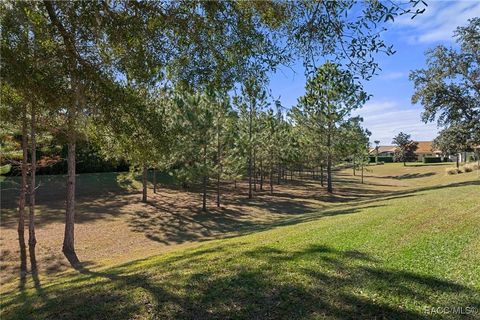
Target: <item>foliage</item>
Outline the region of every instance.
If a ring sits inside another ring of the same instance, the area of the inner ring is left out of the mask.
[[[415,92],[412,98],[412,103],[421,103],[424,108],[422,118],[425,122],[437,120],[439,126],[446,127],[449,136],[453,135],[453,130],[462,130],[463,136],[461,145],[469,144],[475,145],[480,143],[480,108],[478,104],[480,97],[480,89],[479,84],[480,65],[478,61],[480,42],[480,18],[469,19],[467,26],[457,28],[454,35],[459,48],[450,48],[440,45],[427,51],[427,68],[412,71],[410,77],[415,87]]]
[[[9,164],[4,165],[0,166],[0,175],[4,175],[9,173],[11,170],[11,165]]]
[[[378,159],[379,162],[390,163],[394,162],[393,159],[395,158],[388,156],[379,156]],[[371,160],[371,162],[375,162],[376,161],[376,157],[372,157],[370,158],[374,160]]]
[[[347,147],[342,136],[342,130],[345,136],[357,131],[356,136],[360,138],[360,143],[355,143],[355,149],[360,144],[362,149],[367,147],[364,140],[365,134],[359,125],[360,119],[352,120],[347,119],[352,111],[360,107],[367,101],[368,97],[361,85],[357,84],[353,76],[349,71],[341,70],[340,65],[328,62],[316,70],[315,76],[307,80],[305,95],[299,98],[297,106],[293,109],[291,114],[294,121],[301,129],[301,136],[308,138],[316,153],[315,158],[322,158],[326,161],[328,180],[328,190],[332,192],[330,171],[332,162],[342,158],[342,152],[351,147]]]
[[[362,127],[361,124],[364,120],[359,117],[353,117],[341,125],[339,134],[341,135],[341,140],[338,147],[340,149],[340,153],[345,157],[351,159],[355,168],[358,166],[364,166],[369,160],[369,138],[371,134],[369,130]]]
[[[406,162],[417,161],[417,156],[415,153],[418,147],[418,143],[410,139],[410,135],[402,132],[401,132],[396,136],[394,138],[392,143],[397,146],[393,157],[393,161],[398,162],[404,162],[404,165]]]
[[[469,150],[468,138],[470,134],[465,126],[458,125],[454,125],[446,128],[440,131],[439,135],[434,139],[433,143],[434,147],[442,151],[443,155],[455,155],[460,152]]]

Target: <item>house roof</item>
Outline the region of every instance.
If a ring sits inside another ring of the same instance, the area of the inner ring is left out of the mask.
[[[389,152],[395,152],[396,146],[379,146],[378,149],[378,153]],[[370,153],[376,153],[376,148],[371,148],[370,151]]]
[[[433,150],[433,141],[416,141],[418,145],[417,145],[418,147],[415,153],[441,153],[441,151],[439,150]]]
[[[432,150],[433,148],[433,141],[414,141],[417,142],[418,149],[414,152],[417,154],[430,153],[441,153],[441,151],[439,150]],[[396,146],[392,145],[389,145],[385,146],[379,146],[378,149],[378,153],[389,152],[395,152]],[[371,154],[375,154],[376,153],[376,149],[374,147],[369,149]]]

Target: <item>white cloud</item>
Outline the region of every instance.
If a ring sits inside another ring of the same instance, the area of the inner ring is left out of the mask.
[[[385,74],[381,74],[380,77],[381,79],[386,80],[395,80],[399,79],[404,78],[406,79],[408,76],[408,72],[392,71],[390,72],[386,72]]]
[[[453,31],[459,26],[466,26],[468,19],[480,16],[480,1],[475,0],[471,1],[428,1],[428,6],[423,14],[419,15],[413,19],[406,15],[398,18],[394,23],[395,27],[401,28],[398,33],[409,42],[413,44],[418,43],[429,43],[443,41],[453,41]]]
[[[357,110],[353,113],[364,118],[364,126],[372,132],[371,141],[380,140],[383,145],[391,144],[392,138],[401,131],[411,135],[412,139],[421,141],[426,140],[431,140],[436,137],[438,130],[435,123],[430,123],[426,124],[421,121],[421,116],[422,108],[414,106],[403,106],[395,102],[389,101],[380,101],[376,102],[372,101],[365,105],[362,109]]]

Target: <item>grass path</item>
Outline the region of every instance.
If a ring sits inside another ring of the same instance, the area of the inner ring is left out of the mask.
[[[85,268],[78,273],[52,278],[27,279],[20,289],[3,294],[1,319],[272,319],[356,318],[417,319],[456,319],[460,316],[453,313],[429,314],[424,312],[437,307],[461,307],[466,319],[480,319],[480,181],[475,173],[456,176],[430,175],[430,168],[400,169],[394,178],[387,178],[385,168],[375,169],[376,181],[387,180],[391,184],[414,180],[415,188],[399,187],[400,192],[376,199],[372,197],[356,203],[333,206],[327,209],[281,220],[271,225],[271,229],[229,239],[209,241],[195,246],[113,267],[94,269]],[[408,174],[404,180],[397,177]]]

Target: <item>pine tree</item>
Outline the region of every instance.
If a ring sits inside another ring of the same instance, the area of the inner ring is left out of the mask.
[[[306,94],[299,99],[299,103],[297,109],[299,125],[304,126],[315,136],[318,144],[323,146],[326,158],[327,180],[327,192],[333,192],[332,175],[332,167],[335,160],[337,151],[336,146],[338,142],[338,130],[340,125],[346,120],[351,111],[361,106],[368,99],[367,95],[359,84],[355,82],[353,75],[348,71],[344,71],[336,64],[328,62],[316,70],[315,75],[307,80],[306,90]]]

